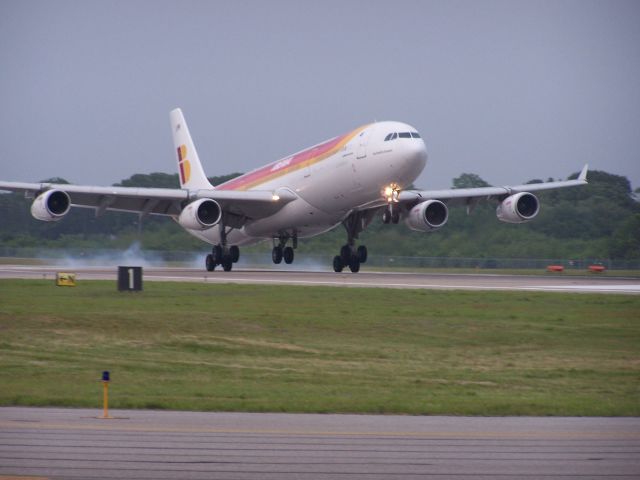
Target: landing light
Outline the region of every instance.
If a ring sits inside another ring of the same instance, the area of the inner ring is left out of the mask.
[[[388,203],[395,202],[397,203],[399,200],[400,187],[396,184],[392,184],[390,185],[385,187],[383,191],[383,195]]]
[[[274,201],[278,201],[280,200],[280,196],[276,194],[273,194],[272,196],[272,200]]]

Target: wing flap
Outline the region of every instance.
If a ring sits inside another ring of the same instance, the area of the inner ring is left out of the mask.
[[[243,191],[225,190],[200,190],[195,195],[195,199],[208,198],[217,201],[221,206],[224,212],[233,215],[250,219],[254,219],[265,218],[274,214],[282,208],[286,204],[298,198],[296,194],[287,189],[281,188],[276,191],[256,190]]]

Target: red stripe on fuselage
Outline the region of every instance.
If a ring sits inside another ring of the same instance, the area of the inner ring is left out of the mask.
[[[366,125],[349,133],[332,139],[291,156],[271,163],[265,166],[229,181],[215,188],[222,190],[246,190],[299,169],[307,167],[328,157],[335,153],[366,127]]]

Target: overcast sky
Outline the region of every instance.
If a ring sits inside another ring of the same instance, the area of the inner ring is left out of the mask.
[[[33,181],[59,176],[76,184],[109,185],[135,173],[176,172],[168,112],[179,105],[183,109],[207,174],[216,175],[251,169],[374,120],[401,120],[421,131],[429,153],[429,164],[416,183],[423,188],[445,188],[462,172],[476,173],[493,185],[520,183],[534,178],[565,177],[588,163],[593,168],[629,177],[634,188],[640,187],[640,1],[345,1],[54,1],[0,0],[0,180]]]

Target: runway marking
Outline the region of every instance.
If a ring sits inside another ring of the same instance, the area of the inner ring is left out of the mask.
[[[372,283],[353,281],[325,281],[282,279],[242,278],[222,278],[206,276],[201,279],[194,277],[149,275],[144,280],[171,281],[189,281],[205,283],[256,283],[329,286],[348,286],[370,288],[402,288],[425,289],[470,290],[527,291],[560,292],[565,291],[578,292],[587,291],[593,293],[640,293],[640,285],[606,285],[600,286],[592,285],[582,286],[572,285],[548,286],[544,285],[538,286],[516,286],[450,285],[415,283],[397,283],[393,282],[377,283]]]
[[[640,440],[640,433],[630,432],[530,432],[521,433],[509,432],[444,432],[440,431],[426,432],[397,432],[319,431],[310,431],[266,429],[234,429],[198,427],[156,427],[131,425],[95,424],[74,425],[54,423],[25,424],[10,420],[8,421],[0,421],[0,428],[18,428],[26,430],[33,429],[77,430],[84,431],[88,430],[137,432],[148,433],[186,433],[239,434],[315,436],[324,437],[334,436],[341,437],[349,436],[360,437],[389,437],[442,438],[501,439],[499,438],[516,439],[591,439],[612,440],[616,439],[633,440]]]
[[[49,477],[31,476],[20,476],[10,475],[8,476],[4,475],[0,475],[0,480],[49,480]]]
[[[255,284],[377,288],[453,290],[480,291],[562,292],[616,294],[640,294],[640,280],[623,278],[607,280],[613,283],[605,283],[603,279],[592,279],[604,283],[579,285],[574,283],[590,281],[583,277],[576,277],[573,284],[570,276],[559,281],[567,283],[555,285],[550,283],[552,279],[539,276],[514,276],[499,274],[455,274],[443,273],[425,274],[431,277],[439,277],[425,283],[421,273],[407,272],[361,272],[357,277],[350,274],[336,274],[327,271],[315,272],[307,272],[300,270],[287,271],[281,270],[240,269],[227,274],[218,275],[191,269],[172,267],[150,267],[145,270],[145,281],[174,281],[223,284]],[[34,278],[45,277],[57,271],[58,267],[52,266],[40,267],[12,265],[0,267],[0,277],[10,277],[13,272],[24,272],[32,274]],[[82,280],[105,279],[115,279],[115,273],[108,267],[79,267],[78,278]],[[314,274],[317,279],[299,279],[294,276],[308,275]],[[507,278],[512,278],[515,285],[508,285],[503,281]],[[466,281],[462,285],[454,282],[465,276]],[[479,279],[489,284],[467,283]],[[265,278],[261,275],[270,274],[270,278]],[[628,279],[634,283],[623,284]],[[401,275],[405,277],[405,281],[400,280]],[[523,284],[524,277],[529,284]],[[171,273],[164,276],[163,271]]]
[[[594,290],[621,291],[640,292],[640,284],[636,285],[603,285],[605,286],[597,285],[589,285],[579,286],[575,285],[559,286],[546,286],[543,288],[548,288],[552,289],[555,288],[559,288],[573,290]]]

